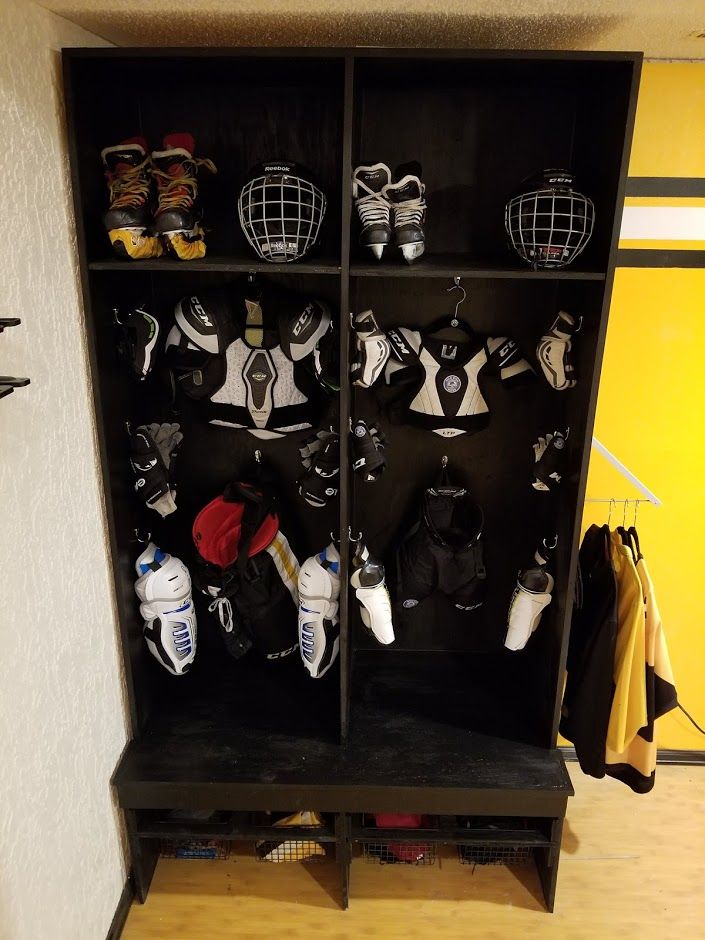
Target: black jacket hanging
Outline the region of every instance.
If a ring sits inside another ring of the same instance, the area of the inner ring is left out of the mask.
[[[617,627],[617,585],[610,555],[610,533],[608,527],[592,525],[584,535],[579,554],[579,577],[582,590],[574,608],[568,653],[567,676],[560,727],[561,734],[574,744],[579,763],[584,773],[600,778],[605,776],[605,745],[614,688],[613,676]]]

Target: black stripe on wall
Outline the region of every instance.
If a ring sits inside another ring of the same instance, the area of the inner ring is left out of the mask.
[[[630,197],[680,197],[705,198],[705,178],[657,177],[629,177],[626,182],[625,196]]]
[[[645,268],[705,268],[705,250],[637,249],[618,249],[616,263],[618,267]]]

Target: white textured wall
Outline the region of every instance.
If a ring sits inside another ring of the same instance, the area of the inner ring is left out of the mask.
[[[0,373],[30,375],[33,384],[0,401],[0,939],[5,940],[104,940],[125,879],[118,817],[111,799],[109,778],[125,742],[126,732],[112,590],[106,559],[104,513],[100,493],[77,274],[60,93],[59,50],[62,45],[103,45],[100,39],[27,1],[0,0],[0,316],[21,315],[23,324],[0,335]]]

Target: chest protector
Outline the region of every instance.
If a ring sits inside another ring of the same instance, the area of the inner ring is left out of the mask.
[[[321,302],[269,286],[249,296],[247,292],[233,293],[225,289],[211,290],[182,298],[175,307],[175,324],[167,338],[167,352],[179,386],[187,396],[200,402],[205,417],[211,424],[246,429],[259,438],[272,438],[314,426],[324,401],[319,366],[319,343],[331,329],[331,311]]]
[[[465,335],[460,341],[447,341],[433,335],[433,328],[425,333],[402,327],[387,330],[390,352],[385,369],[386,383],[406,385],[406,414],[408,421],[444,437],[475,433],[489,424],[489,408],[480,386],[481,375],[488,373],[498,375],[504,384],[511,385],[534,375],[515,341],[507,337],[482,336],[475,333],[464,323],[461,328]]]

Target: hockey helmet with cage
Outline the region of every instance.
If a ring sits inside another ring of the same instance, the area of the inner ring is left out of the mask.
[[[512,246],[519,256],[536,268],[560,268],[572,262],[584,249],[592,234],[595,215],[593,201],[573,188],[574,176],[569,170],[547,169],[524,181],[519,192],[508,201],[505,208],[505,227]]]
[[[268,262],[283,263],[301,259],[313,246],[317,240],[326,209],[326,197],[307,170],[297,164],[285,161],[275,161],[261,164],[252,170],[240,193],[238,204],[239,220],[245,236],[260,258]]]

